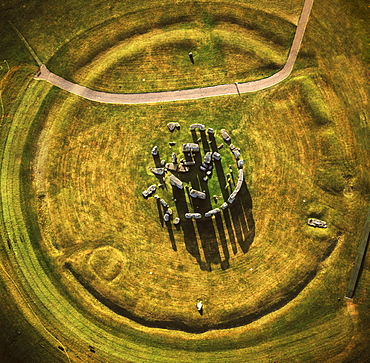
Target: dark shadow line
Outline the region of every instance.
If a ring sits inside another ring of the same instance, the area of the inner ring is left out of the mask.
[[[229,210],[227,209],[226,208],[223,212],[223,214],[225,222],[226,227],[228,232],[230,243],[231,244],[233,253],[236,254],[237,252],[236,240],[235,235],[232,224]]]
[[[192,325],[187,324],[177,319],[168,321],[158,320],[151,320],[140,317],[134,314],[125,308],[113,302],[104,296],[93,287],[85,279],[81,274],[76,271],[70,263],[66,262],[65,266],[85,289],[100,302],[116,314],[123,316],[144,326],[148,327],[181,331],[191,333],[200,334],[211,330],[230,329],[246,325],[251,323],[276,310],[280,309],[299,295],[299,294],[315,277],[320,269],[320,263],[330,256],[338,241],[336,237],[332,242],[328,249],[324,254],[317,267],[306,274],[304,278],[291,290],[284,294],[282,298],[278,302],[267,304],[264,308],[259,311],[236,318],[230,320],[226,322],[212,324]]]
[[[217,161],[216,159],[214,162],[214,167],[216,170],[217,176],[218,178],[221,191],[224,201],[225,201],[228,199],[229,195],[228,189],[226,189],[226,185],[227,185],[225,176],[221,161],[222,160]]]
[[[164,221],[163,219],[164,215],[163,215],[161,206],[160,199],[156,199],[157,208],[158,212],[158,216],[162,227],[164,226]]]
[[[185,218],[185,213],[189,212],[185,195],[186,191],[184,189],[180,189],[172,185],[173,195],[175,200],[176,200],[175,204],[177,212],[177,214],[180,218],[181,222],[180,221],[181,228],[183,232],[185,246],[187,251],[196,259],[199,264],[201,263],[201,259],[195,229],[192,221]]]
[[[191,132],[193,143],[197,143],[198,138],[196,130],[194,129],[195,130],[191,130]]]
[[[173,232],[171,220],[167,221],[169,222],[165,222],[167,227],[168,232],[172,247],[173,250],[176,251],[177,251],[177,248],[174,235],[174,232]]]
[[[208,136],[210,141],[210,148],[212,151],[213,152],[218,152],[218,150],[216,140],[214,134],[210,134],[209,132]]]
[[[236,240],[240,246],[243,252],[244,252],[244,250],[242,246],[243,237],[242,228],[240,221],[240,214],[239,203],[236,202],[238,201],[234,201],[233,205],[229,208],[233,225],[236,238]]]
[[[230,257],[229,251],[228,249],[226,236],[223,224],[222,218],[223,217],[219,214],[215,216],[215,221],[217,228],[217,230],[219,234],[221,247],[223,252],[224,259],[221,262],[221,268],[224,270],[228,268],[229,268],[229,263],[228,261]]]
[[[244,180],[238,195],[238,197],[233,204],[230,209],[231,212],[235,230],[237,235],[237,240],[240,247],[244,253],[247,253],[250,247],[253,242],[255,235],[255,224],[252,211],[252,200],[247,186]]]
[[[217,264],[221,262],[221,258],[218,247],[216,233],[214,228],[212,219],[210,217],[209,219],[201,221],[196,222],[200,239],[204,254],[207,264],[211,264],[212,263]]]
[[[209,145],[207,137],[206,132],[205,130],[200,130],[200,136],[203,147],[204,152],[207,153],[209,150],[210,152],[210,145]]]
[[[157,168],[163,167],[161,163],[160,155],[158,151],[157,155],[153,155],[152,153],[152,155],[155,165],[156,169]]]

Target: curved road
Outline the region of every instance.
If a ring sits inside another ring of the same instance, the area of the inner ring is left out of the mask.
[[[45,65],[41,65],[39,70],[34,78],[40,80],[45,80],[58,87],[74,94],[96,102],[119,104],[131,104],[150,103],[174,101],[198,99],[208,97],[228,95],[239,93],[253,92],[270,87],[280,82],[288,77],[292,70],[298,54],[314,0],[305,0],[294,38],[286,63],[282,69],[270,77],[246,83],[220,85],[209,87],[175,91],[129,94],[121,94],[102,92],[94,90],[88,88],[71,82],[49,71]]]

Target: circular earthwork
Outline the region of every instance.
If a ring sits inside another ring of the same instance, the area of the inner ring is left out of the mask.
[[[34,198],[35,212],[25,223],[37,224],[40,234],[38,256],[34,254],[35,243],[28,237],[23,242],[29,245],[29,254],[19,251],[19,263],[24,273],[31,272],[34,279],[44,271],[35,261],[48,260],[55,276],[51,277],[43,272],[45,281],[31,285],[28,291],[49,307],[51,315],[60,320],[70,312],[76,324],[86,327],[86,338],[94,340],[94,330],[103,334],[111,328],[111,344],[117,348],[116,361],[126,351],[118,343],[122,337],[130,341],[130,334],[146,336],[158,329],[171,336],[171,344],[177,347],[180,332],[168,333],[166,329],[189,333],[203,333],[213,330],[240,327],[284,306],[298,295],[312,280],[337,243],[338,222],[333,223],[327,230],[311,232],[305,224],[307,216],[338,219],[333,209],[323,205],[326,191],[312,182],[312,175],[320,168],[309,156],[316,137],[312,132],[311,118],[315,106],[300,100],[297,94],[306,98],[304,81],[296,80],[274,89],[280,98],[278,104],[272,91],[262,91],[260,95],[242,101],[230,97],[220,100],[193,101],[188,103],[144,106],[99,105],[37,84],[24,91],[23,105],[37,92],[46,107],[34,119],[37,127],[19,115],[17,119],[37,135],[37,148],[32,150],[30,193]],[[229,217],[218,224],[216,218],[210,218],[208,228],[192,220],[192,233],[161,222],[155,200],[143,200],[142,191],[151,184],[153,160],[150,151],[154,145],[161,146],[168,161],[187,136],[190,125],[201,122],[220,133],[223,126],[229,131],[233,141],[242,151],[244,159],[245,187],[240,204]],[[201,32],[210,21],[204,18],[194,20],[201,24],[196,32],[189,33],[185,25],[194,23],[187,13],[164,21],[162,28],[157,29],[160,19],[153,19],[154,25],[148,34],[133,27],[110,47],[102,49],[97,46],[95,55],[84,50],[77,57],[76,65],[69,69],[71,78],[88,86],[102,89],[112,91],[145,91],[177,88],[177,81],[172,81],[171,72],[185,75],[185,86],[199,76],[199,87],[209,83],[212,78],[210,63],[199,67],[196,75],[181,73],[188,65],[179,60],[177,51],[197,47],[208,52],[231,49],[232,39],[241,28],[243,33],[255,34],[255,44],[266,42],[262,31],[250,29],[230,7],[226,17],[215,10],[212,24],[222,47],[207,50]],[[266,69],[265,54],[253,54],[254,63],[250,66],[270,73],[281,64],[285,54],[275,52],[283,49],[288,40],[277,37],[274,45],[266,44],[260,48],[272,57]],[[333,142],[342,143],[333,136],[327,121],[331,113],[321,109],[320,127],[328,129],[322,137]],[[29,140],[15,135],[9,139],[9,147],[17,147],[16,141],[27,150]],[[83,43],[92,32],[113,29],[113,22],[81,35],[76,41]],[[177,31],[183,27],[182,41],[166,43],[165,37]],[[181,131],[172,134],[163,131],[170,121],[181,123]],[[224,77],[256,77],[246,68]],[[60,293],[48,287],[56,275],[63,286]],[[171,68],[163,78],[158,54],[167,54],[161,65]],[[248,54],[250,45],[244,43],[232,54]],[[237,57],[225,57],[225,69],[236,69],[230,65]],[[127,72],[129,81],[123,86],[117,73]],[[97,316],[95,323],[87,322],[82,312]],[[200,315],[195,308],[200,299],[204,305],[204,314]],[[156,74],[163,82],[150,79],[146,74]],[[58,52],[50,62],[58,66]],[[6,191],[15,200],[15,189]],[[146,75],[138,66],[145,63]],[[55,302],[62,299],[66,301],[58,307]],[[260,124],[268,119],[269,128]],[[62,51],[68,55],[68,43]],[[283,121],[290,131],[281,127]],[[132,68],[128,69],[128,61],[132,61]],[[74,324],[67,319],[64,325]],[[150,51],[143,51],[148,43]],[[137,14],[132,14],[132,25]]]

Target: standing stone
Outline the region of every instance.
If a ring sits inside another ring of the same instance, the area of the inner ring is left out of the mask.
[[[167,126],[170,132],[173,132],[174,131],[176,127],[176,123],[171,122],[167,124]]]
[[[194,64],[194,58],[192,52],[189,52],[189,57],[192,64]]]
[[[158,154],[158,148],[159,147],[155,146],[153,147],[151,152],[153,156],[159,155]]]
[[[231,141],[231,137],[230,136],[225,129],[222,129],[221,131],[221,135],[224,141],[227,143]]]

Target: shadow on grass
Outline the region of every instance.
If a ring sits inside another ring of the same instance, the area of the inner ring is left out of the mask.
[[[247,253],[254,239],[255,233],[255,224],[252,211],[252,199],[247,186],[244,180],[236,197],[232,203],[228,203],[228,207],[210,217],[205,217],[206,213],[214,209],[216,204],[221,207],[218,199],[226,202],[235,188],[237,183],[231,164],[228,168],[229,172],[226,176],[221,159],[217,160],[214,153],[211,163],[201,156],[209,151],[213,153],[220,151],[213,131],[191,130],[192,141],[200,146],[199,151],[184,152],[184,162],[193,163],[187,172],[175,171],[170,172],[185,185],[181,186],[172,186],[172,192],[177,214],[182,222],[173,228],[171,223],[166,223],[173,250],[177,250],[175,238],[180,242],[185,243],[186,250],[194,257],[202,270],[212,271],[211,265],[220,265],[224,270],[230,267],[230,255],[229,246],[234,255],[239,252]],[[216,179],[219,187],[218,191],[221,195],[212,197],[209,185],[209,179]],[[190,196],[191,188],[206,194],[205,199]],[[201,219],[188,219],[184,216],[188,213],[197,213],[201,215]],[[160,220],[163,228],[163,215],[159,203],[157,207]],[[160,165],[159,154],[153,157],[156,166]]]
[[[254,239],[255,233],[255,224],[252,211],[252,200],[247,186],[244,182],[242,187],[235,201],[226,209],[212,217],[195,220],[181,218],[180,228],[174,233],[175,228],[170,223],[166,223],[172,246],[176,246],[175,237],[178,242],[185,242],[186,249],[196,260],[202,270],[208,271],[212,271],[211,264],[215,265],[219,264],[224,270],[230,267],[229,261],[231,254],[237,254],[238,252],[247,253]],[[179,189],[173,186],[173,195],[176,202],[177,215],[182,216],[189,212],[189,204],[195,212],[203,214],[212,209],[212,207],[209,199],[203,200],[189,197],[189,189]],[[198,185],[209,195],[208,186],[202,185],[198,180]],[[230,196],[226,190],[224,198]]]
[[[308,272],[294,287],[287,291],[283,292],[281,298],[277,300],[272,300],[255,312],[242,316],[240,312],[230,316],[224,321],[216,323],[205,323],[202,321],[198,324],[191,324],[178,320],[163,320],[149,319],[138,316],[126,308],[119,305],[105,296],[92,286],[70,263],[66,262],[65,266],[72,274],[79,283],[94,297],[113,312],[121,316],[123,316],[144,326],[148,327],[181,331],[189,333],[201,334],[210,330],[229,329],[243,326],[255,321],[268,314],[281,308],[298,296],[298,295],[315,277],[320,268],[320,263],[326,260],[336,247],[339,237],[332,239],[331,243],[314,269]]]

